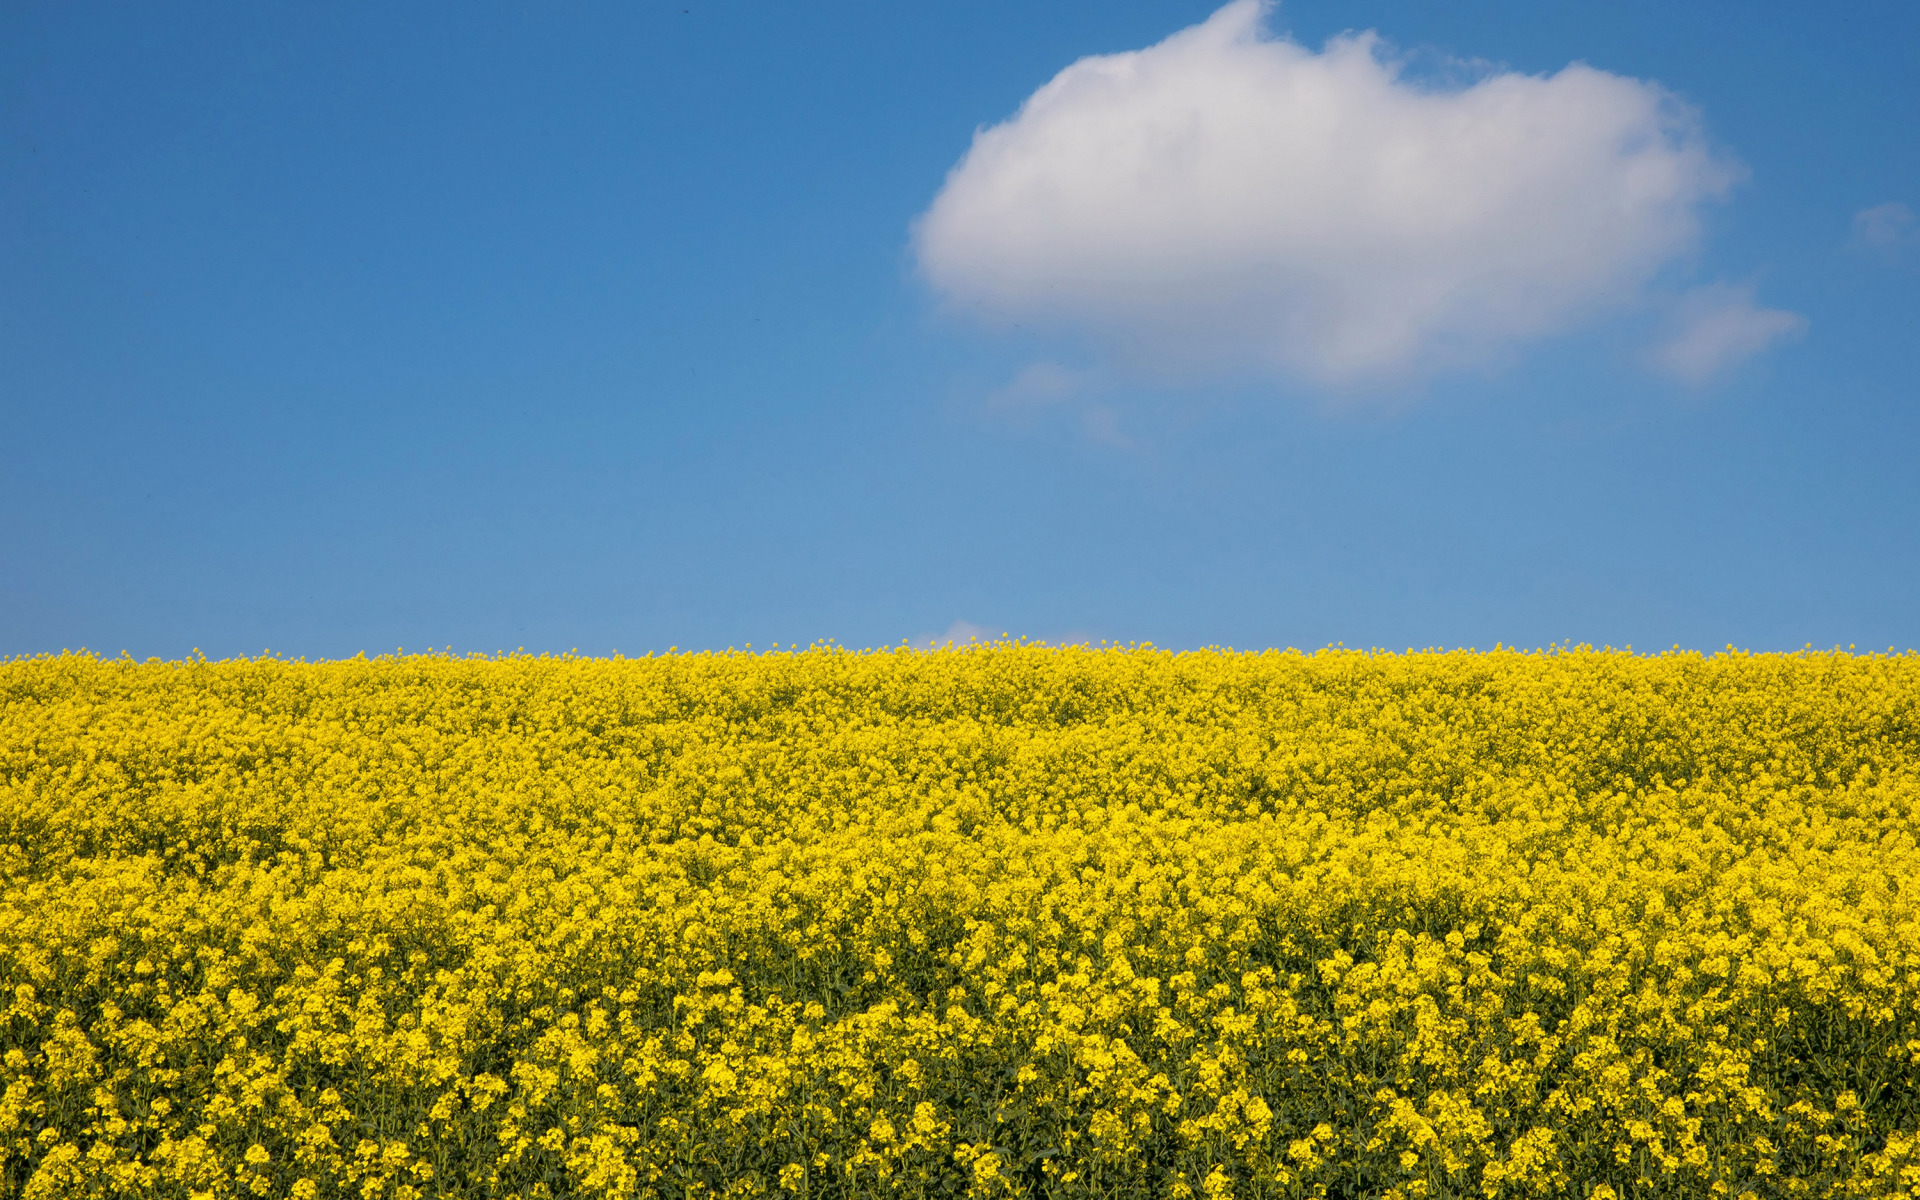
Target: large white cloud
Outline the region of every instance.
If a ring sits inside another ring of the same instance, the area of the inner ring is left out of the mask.
[[[1265,33],[1260,0],[1235,0],[1203,22],[1142,51],[1085,58],[1064,69],[1004,123],[981,130],[913,231],[921,271],[954,305],[996,321],[1045,323],[1095,333],[1122,364],[1168,372],[1272,370],[1339,386],[1391,381],[1482,359],[1516,343],[1563,330],[1635,294],[1697,241],[1699,208],[1735,183],[1740,169],[1709,148],[1694,114],[1657,85],[1574,64],[1548,77],[1499,72],[1458,88],[1408,80],[1370,34],[1333,40],[1320,53]]]

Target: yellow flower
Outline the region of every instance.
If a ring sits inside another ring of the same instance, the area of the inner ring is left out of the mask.
[[[812,650],[645,658],[398,656],[330,663],[113,661],[72,654],[0,662],[0,1175],[22,1195],[420,1196],[443,1184],[497,1196],[739,1197],[788,1192],[1129,1194],[1619,1196],[1643,1192],[1881,1196],[1920,1188],[1920,1133],[1901,1101],[1920,1053],[1920,659],[1912,655],[1636,655],[1572,646],[1541,653],[1166,652],[1150,646],[1060,649],[1006,642],[937,652]]]

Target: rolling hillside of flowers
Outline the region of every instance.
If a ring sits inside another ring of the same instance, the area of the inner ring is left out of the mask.
[[[1275,1197],[1920,1197],[1920,656],[1832,654],[1192,652],[1003,644],[930,653],[839,649],[643,658],[397,656],[336,662],[111,660],[73,654],[0,661],[0,1195],[30,1197],[1151,1197],[1169,1200]]]

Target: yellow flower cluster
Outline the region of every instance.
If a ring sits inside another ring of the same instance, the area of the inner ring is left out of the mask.
[[[1007,644],[965,650],[688,655],[641,659],[412,656],[324,663],[35,657],[0,664],[0,1195],[30,1197],[556,1198],[947,1197],[1869,1197],[1920,1196],[1920,656],[1846,654],[1197,652]]]

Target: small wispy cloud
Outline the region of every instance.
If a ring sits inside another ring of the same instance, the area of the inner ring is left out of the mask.
[[[1110,389],[1109,374],[1099,369],[1072,367],[1044,359],[1022,366],[1007,383],[986,394],[985,409],[1023,422],[1045,412],[1065,411],[1076,418],[1080,433],[1088,442],[1114,449],[1130,448],[1133,442],[1121,431],[1119,413],[1110,405],[1094,399]]]
[[[1673,307],[1669,336],[1648,354],[1652,366],[1688,385],[1704,385],[1782,341],[1802,336],[1808,327],[1807,318],[1791,311],[1763,308],[1755,302],[1752,286],[1717,284],[1696,288],[1682,295]]]
[[[1081,411],[1081,430],[1088,440],[1113,449],[1129,449],[1134,443],[1121,431],[1118,412],[1106,405],[1090,404]]]
[[[993,409],[1021,409],[1054,405],[1086,394],[1097,386],[1099,373],[1086,369],[1069,367],[1053,361],[1037,361],[1023,366],[1009,382],[988,394],[987,405]]]
[[[1852,223],[1852,246],[1857,250],[1890,261],[1897,261],[1908,252],[1920,247],[1920,219],[1908,205],[1897,201],[1872,206],[1855,214]]]

